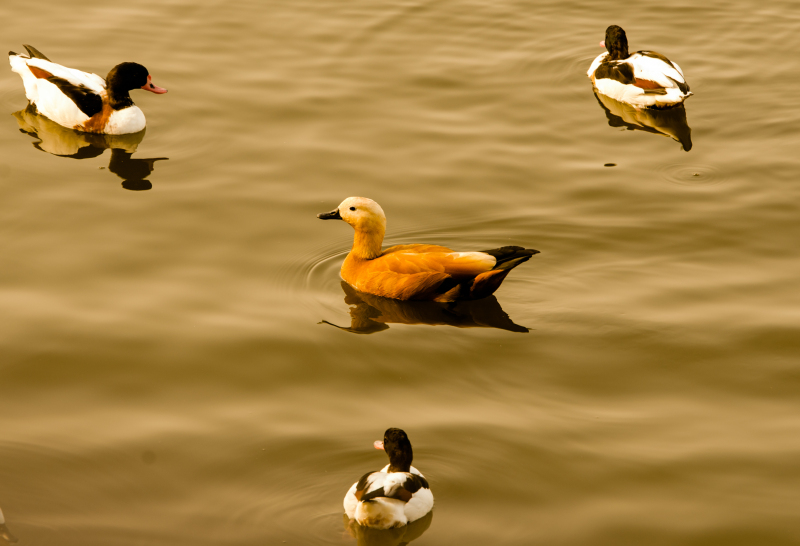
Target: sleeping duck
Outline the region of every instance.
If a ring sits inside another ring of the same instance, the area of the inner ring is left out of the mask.
[[[373,200],[362,197],[348,197],[332,212],[317,214],[320,219],[340,219],[351,225],[355,231],[353,247],[342,265],[341,276],[350,286],[361,292],[401,300],[420,300],[450,302],[460,299],[480,299],[493,294],[511,270],[540,251],[513,246],[474,252],[457,252],[442,246],[423,244],[394,245],[382,251],[386,222],[386,217],[381,207]]]
[[[9,52],[9,59],[12,70],[22,77],[27,98],[43,115],[62,126],[85,132],[116,135],[134,133],[144,130],[146,124],[144,115],[131,99],[128,91],[141,89],[158,94],[166,93],[167,89],[156,86],[152,83],[152,78],[145,67],[137,63],[125,62],[112,68],[105,80],[97,75],[73,69],[54,63],[33,47],[25,45],[28,55]]]
[[[390,463],[380,471],[366,473],[348,491],[343,502],[345,512],[350,519],[363,526],[378,529],[386,529],[402,526],[419,519],[428,514],[433,506],[434,500],[427,481],[421,473],[411,465],[413,453],[409,439],[403,429],[391,428],[385,431],[383,442],[377,440],[374,444],[375,448],[384,450],[389,457]]]
[[[618,26],[612,25],[607,28],[604,42],[599,44],[607,48],[607,52],[600,54],[591,64],[588,74],[598,92],[619,101],[637,107],[665,108],[680,104],[692,94],[680,67],[659,53],[648,51],[638,51],[629,55],[627,38],[624,30]]]

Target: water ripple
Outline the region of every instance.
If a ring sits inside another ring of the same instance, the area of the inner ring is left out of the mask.
[[[679,185],[686,186],[704,186],[718,184],[726,180],[727,176],[716,167],[709,165],[685,164],[671,164],[660,167],[659,172],[660,176],[669,182]]]

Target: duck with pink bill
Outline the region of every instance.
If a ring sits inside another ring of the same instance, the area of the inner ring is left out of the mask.
[[[377,449],[385,451],[389,458],[389,464],[380,470],[366,473],[352,486],[345,496],[343,504],[345,512],[350,519],[363,526],[378,529],[387,529],[402,526],[426,516],[432,509],[434,501],[428,482],[422,474],[411,465],[413,458],[413,451],[407,435],[403,430],[396,428],[386,429],[383,441],[375,441],[373,445]]]
[[[667,108],[683,103],[692,93],[680,67],[674,62],[657,52],[646,50],[629,53],[627,36],[624,30],[615,24],[606,29],[605,39],[599,44],[608,50],[597,56],[592,63],[587,73],[597,91],[602,94],[620,102],[639,108]]]
[[[156,94],[167,94],[167,89],[155,85],[147,69],[139,63],[123,62],[112,68],[105,79],[97,75],[66,67],[51,61],[34,47],[25,45],[28,55],[9,52],[9,59],[12,70],[21,76],[28,100],[43,115],[62,126],[83,132],[115,135],[137,133],[145,128],[146,122],[143,112],[133,102],[129,94],[130,90],[141,89]]]

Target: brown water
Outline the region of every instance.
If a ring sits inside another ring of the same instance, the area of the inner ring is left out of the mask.
[[[341,499],[359,475],[386,462],[370,445],[390,426],[406,428],[437,500],[430,527],[414,545],[800,544],[800,121],[800,13],[793,2],[622,3],[541,1],[348,2],[165,1],[0,4],[7,50],[31,43],[57,62],[103,74],[119,61],[138,60],[170,94],[133,93],[148,118],[147,132],[120,143],[66,136],[26,113],[21,81],[8,69],[0,80],[0,469],[0,506],[21,545],[356,544],[343,526]],[[513,244],[542,251],[511,274],[493,299],[453,308],[401,305],[345,294],[337,271],[353,237],[348,225],[314,218],[352,194],[372,197],[388,214],[387,244],[430,241],[464,251]],[[655,49],[680,63],[695,94],[676,115],[648,118],[596,98],[585,74],[609,23],[627,29],[632,49]]]

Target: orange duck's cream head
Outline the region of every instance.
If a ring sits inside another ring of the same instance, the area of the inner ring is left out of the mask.
[[[353,253],[358,257],[365,259],[372,259],[381,254],[381,246],[385,232],[386,224],[386,217],[380,205],[371,199],[363,197],[348,197],[337,208],[327,213],[323,213],[316,215],[321,219],[339,219],[343,220],[352,226],[356,232],[353,249]]]

